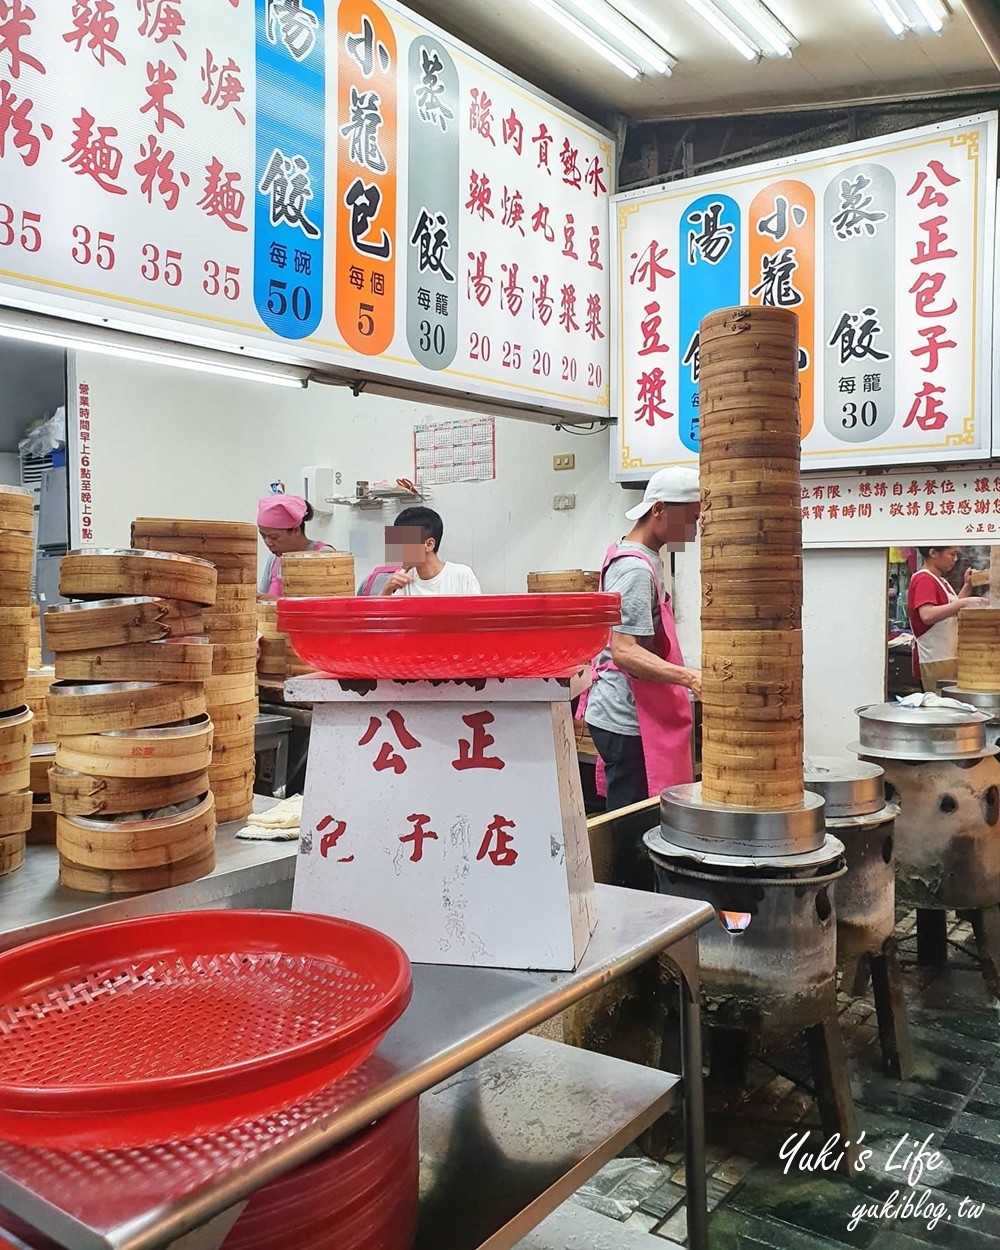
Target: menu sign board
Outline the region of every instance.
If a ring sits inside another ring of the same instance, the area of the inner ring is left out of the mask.
[[[365,0],[77,0],[64,4],[6,0],[0,5],[0,297],[6,302],[222,347],[238,345],[265,358],[302,362],[595,418],[608,412],[609,275],[608,215],[616,153],[609,137],[395,5]]]
[[[615,339],[612,409],[619,422],[613,449],[613,474],[620,480],[643,480],[662,465],[695,461],[699,447],[699,323],[709,311],[743,303],[789,309],[798,314],[803,468],[840,468],[989,457],[991,448],[993,267],[997,114],[987,114],[705,178],[684,180],[615,197]]]

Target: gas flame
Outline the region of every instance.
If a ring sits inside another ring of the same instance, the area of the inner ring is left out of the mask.
[[[750,924],[752,917],[751,913],[722,910],[718,913],[719,919],[725,929],[730,933],[738,934],[744,932]]]

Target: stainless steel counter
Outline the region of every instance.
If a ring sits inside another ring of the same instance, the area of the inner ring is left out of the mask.
[[[79,927],[177,910],[248,907],[289,909],[297,842],[242,842],[234,838],[243,821],[219,826],[216,844],[217,865],[212,874],[193,883],[138,895],[115,896],[91,894],[60,887],[58,880],[58,854],[55,846],[30,846],[22,869],[0,879],[0,951],[26,941]],[[254,810],[263,811],[275,805],[274,798],[256,797]]]
[[[707,1248],[696,931],[714,915],[708,903],[597,886],[598,927],[581,967],[572,973],[543,973],[416,964],[413,1002],[372,1059],[350,1076],[291,1109],[230,1131],[187,1142],[133,1150],[63,1153],[0,1142],[0,1204],[69,1250],[158,1250],[191,1233],[184,1245],[209,1250],[219,1246],[249,1193],[348,1137],[403,1102],[431,1090],[584,997],[664,951],[682,975],[683,1070],[690,1244],[692,1250]],[[248,886],[262,876],[290,882],[294,845],[237,844],[230,851],[245,862],[206,886],[210,902],[180,902],[180,906],[226,905],[240,879]],[[60,929],[94,916],[108,918],[105,907],[89,908],[77,897],[63,899],[52,886],[47,925]],[[662,1074],[646,1078],[648,1099],[636,1101],[629,1120],[641,1121],[643,1104],[654,1113],[674,1082]],[[529,1225],[510,1226],[508,1210],[485,1243],[493,1250],[512,1243]],[[166,910],[172,890],[106,906],[110,909]],[[533,1206],[535,1221],[551,1209],[565,1192]],[[608,1150],[621,1143],[620,1133],[608,1125]],[[598,1165],[605,1154],[589,1146],[585,1154]]]

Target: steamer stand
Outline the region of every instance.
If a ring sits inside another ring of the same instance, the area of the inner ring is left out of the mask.
[[[907,709],[890,703],[859,709],[860,741],[849,749],[884,768],[887,788],[900,810],[896,823],[896,877],[898,897],[917,911],[917,959],[920,964],[939,965],[948,961],[947,914],[951,910],[972,922],[983,975],[990,992],[1000,999],[1000,763],[997,759],[999,748],[988,740],[989,717],[986,711],[968,712],[936,708]],[[946,694],[996,711],[1000,697],[950,689]]]

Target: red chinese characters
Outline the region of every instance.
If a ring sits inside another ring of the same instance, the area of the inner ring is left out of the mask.
[[[159,134],[163,134],[168,121],[183,129],[185,124],[179,115],[170,108],[167,102],[169,97],[174,94],[177,73],[161,60],[157,63],[148,62],[146,67],[147,85],[145,89],[147,101],[139,110],[141,114],[151,113],[155,127]]]
[[[422,860],[424,842],[428,840],[438,840],[438,834],[434,831],[427,828],[431,818],[426,814],[412,813],[407,818],[413,827],[410,833],[400,836],[399,840],[401,844],[411,846],[410,862],[416,863]]]
[[[112,194],[126,195],[126,189],[117,183],[123,160],[122,151],[110,141],[118,136],[117,128],[109,126],[97,126],[95,118],[84,107],[73,121],[74,130],[70,154],[63,159],[77,175],[90,177],[104,190]]]
[[[72,29],[63,35],[64,41],[75,45],[75,51],[80,52],[84,43],[102,68],[109,57],[122,65],[126,64],[124,54],[115,46],[121,26],[115,12],[116,6],[113,0],[74,0],[72,8]]]
[[[19,78],[23,67],[28,67],[44,75],[46,71],[42,62],[23,46],[24,41],[32,34],[32,24],[36,19],[35,11],[23,0],[0,0],[0,54],[7,53],[9,57],[9,73],[11,78],[15,80]]]
[[[380,772],[390,769],[397,775],[406,772],[407,766],[405,758],[398,753],[390,741],[383,741],[373,765],[374,770]],[[402,714],[396,710],[392,710],[387,713],[386,717],[401,749],[405,751],[411,751],[419,748],[421,744],[407,729]],[[357,745],[366,745],[371,742],[382,727],[381,717],[371,716],[368,727]]]
[[[203,195],[198,205],[206,215],[217,219],[233,232],[246,232],[249,228],[241,221],[246,203],[246,195],[239,185],[243,176],[236,171],[226,171],[219,158],[213,158],[206,168],[206,181]]]
[[[348,829],[345,821],[335,819],[332,815],[326,815],[316,824],[316,832],[321,835],[319,846],[320,856],[324,859],[328,858],[331,852],[336,849],[339,842]],[[354,861],[354,855],[338,858],[339,863],[349,863]]]
[[[179,201],[182,186],[187,187],[190,183],[190,176],[183,172],[177,174],[173,167],[175,153],[164,148],[155,135],[149,135],[146,143],[140,145],[140,160],[133,165],[140,178],[140,192],[151,204],[155,193],[166,207],[170,212],[175,209]]]
[[[78,384],[78,457],[80,485],[79,490],[81,541],[88,542],[93,541],[93,503],[90,458],[91,417],[90,388],[88,383],[82,382]]]
[[[140,34],[160,45],[170,41],[180,57],[186,61],[186,52],[179,40],[186,26],[186,20],[181,9],[181,0],[135,0],[141,15]]]
[[[514,839],[510,831],[516,827],[515,822],[499,814],[495,814],[486,831],[476,856],[478,862],[488,857],[496,867],[510,867],[517,863],[518,851],[513,847]]]
[[[230,109],[242,125],[246,126],[246,118],[239,107],[245,93],[241,67],[230,57],[222,63],[217,62],[212,50],[207,49],[205,62],[201,70],[201,80],[205,86],[201,102],[220,113]]]
[[[34,106],[32,100],[18,95],[7,80],[0,80],[0,159],[6,155],[8,141],[15,148],[25,166],[32,167],[37,163],[41,148],[41,136],[50,141],[53,134],[52,128],[42,122],[36,130],[35,121],[31,114]]]
[[[452,767],[460,772],[475,769],[502,770],[506,762],[499,757],[487,755],[488,749],[495,745],[495,738],[487,732],[487,727],[495,722],[495,715],[485,710],[481,712],[466,715],[462,717],[464,724],[472,730],[471,740],[459,739],[459,758],[452,762]]]
[[[928,215],[918,222],[919,235],[915,242],[911,263],[918,272],[908,292],[913,296],[916,315],[928,322],[916,332],[921,341],[910,350],[910,356],[920,363],[921,372],[931,376],[915,391],[903,428],[914,426],[925,432],[939,432],[949,424],[950,416],[947,405],[947,386],[937,376],[944,354],[957,348],[957,341],[948,334],[948,319],[958,311],[958,302],[946,289],[948,280],[946,263],[958,257],[958,250],[949,237],[947,208],[949,203],[949,190],[960,182],[960,178],[948,170],[940,160],[932,159],[920,170],[906,194],[915,199],[918,209]]]

